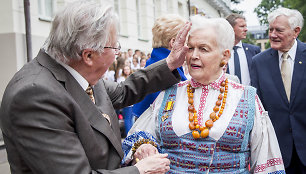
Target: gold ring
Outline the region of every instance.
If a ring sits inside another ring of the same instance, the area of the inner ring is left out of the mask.
[[[139,158],[135,158],[136,163],[140,162],[139,161]]]

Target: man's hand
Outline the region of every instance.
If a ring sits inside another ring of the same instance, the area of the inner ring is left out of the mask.
[[[135,165],[138,169],[140,173],[141,174],[158,174],[165,173],[170,170],[169,164],[170,166],[170,161],[171,160],[167,159],[168,154],[155,154],[155,155],[147,157],[141,160],[137,163]]]
[[[183,28],[182,27],[177,35],[171,51],[169,55],[166,59],[167,64],[170,70],[172,71],[177,68],[183,65],[188,48],[185,44],[186,39],[187,35],[190,30],[192,24],[190,23],[192,22],[186,22],[186,23]]]
[[[138,148],[137,149],[133,156],[134,159],[138,158],[140,160],[152,155],[154,155],[159,153],[156,147],[155,147],[150,144],[143,144]]]

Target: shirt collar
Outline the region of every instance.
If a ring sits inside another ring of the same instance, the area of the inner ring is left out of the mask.
[[[288,52],[289,55],[293,62],[295,59],[297,47],[297,41],[295,40],[293,45]],[[282,60],[282,56],[284,53],[285,52],[278,51],[279,59],[281,62]]]
[[[89,85],[89,84],[85,78],[74,69],[68,65],[64,63],[60,62],[59,62],[66,70],[67,68],[67,70],[75,79],[80,85],[84,91],[86,90]]]
[[[223,71],[222,72],[218,79],[211,83],[207,85],[204,85],[196,81],[192,78],[190,82],[192,87],[194,88],[198,88],[201,87],[209,89],[209,88],[218,89],[221,87],[221,83],[225,80],[225,75]]]
[[[234,46],[238,46],[238,48],[242,48],[242,42],[240,41]]]

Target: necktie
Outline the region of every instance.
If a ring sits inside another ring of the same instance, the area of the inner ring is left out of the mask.
[[[234,64],[235,74],[239,79],[241,83],[241,74],[240,63],[239,56],[237,50],[239,47],[240,46],[235,46],[233,47],[234,53]]]
[[[87,89],[86,88],[86,92],[94,104],[95,104],[95,99],[93,94],[93,90],[92,86],[89,85]],[[102,116],[107,120],[110,125],[111,125],[111,123],[110,116],[104,113],[102,113]]]
[[[94,98],[92,85],[91,87],[90,84],[86,90],[86,92],[94,104],[95,104],[95,99]]]
[[[291,69],[288,58],[289,58],[289,56],[287,52],[285,52],[284,54],[283,52],[282,58],[283,58],[281,66],[281,74],[284,86],[288,100],[289,102],[290,100],[291,83]]]

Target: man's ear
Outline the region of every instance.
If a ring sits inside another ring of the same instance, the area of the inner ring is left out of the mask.
[[[297,26],[294,30],[295,34],[295,40],[297,38],[301,30],[301,27]]]
[[[93,52],[94,54],[93,50],[89,49],[86,49],[82,51],[81,55],[82,59],[81,59],[86,65],[91,66],[92,66],[93,62]]]

